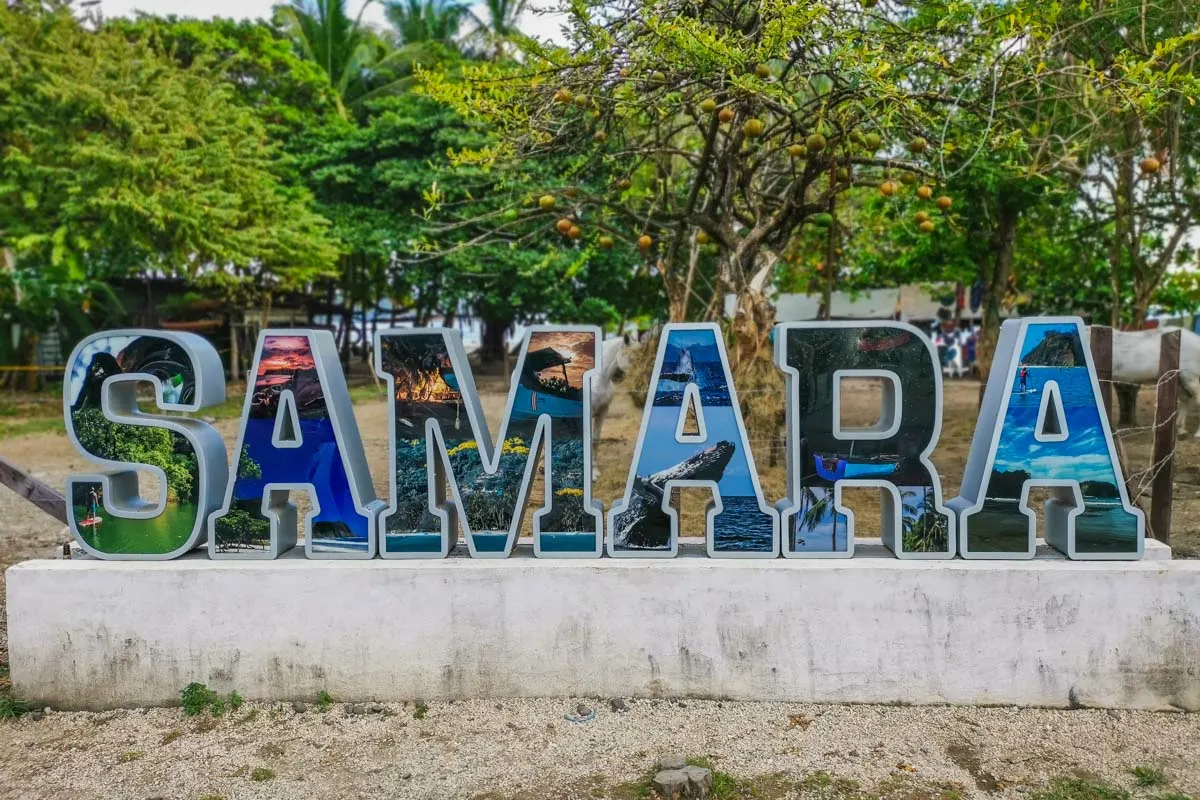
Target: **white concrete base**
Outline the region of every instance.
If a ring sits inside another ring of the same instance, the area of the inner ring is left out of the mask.
[[[384,561],[310,561],[295,552],[275,562],[217,562],[194,556],[170,562],[30,561],[7,570],[11,672],[17,697],[62,708],[95,708],[176,703],[181,688],[193,680],[255,700],[313,699],[322,689],[343,700],[536,696],[689,696],[760,700],[1108,706],[1153,709],[1200,709],[1200,561],[1070,562],[1047,554],[1032,561],[899,561],[861,539],[855,559],[749,561],[704,559],[690,546],[672,561],[533,559],[521,553],[507,560]]]

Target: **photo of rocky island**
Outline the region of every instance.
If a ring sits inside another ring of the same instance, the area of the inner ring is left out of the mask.
[[[308,336],[299,335],[267,335],[262,341],[238,460],[236,465],[232,505],[228,512],[213,519],[217,552],[266,551],[270,542],[270,521],[262,512],[264,489],[269,484],[309,484],[314,494],[315,516],[311,519],[310,549],[315,552],[365,552],[369,545],[369,516],[358,513]]]
[[[936,362],[930,357],[928,345],[918,332],[895,325],[877,326],[795,327],[786,330],[786,365],[799,371],[799,397],[788,423],[798,430],[799,486],[794,488],[793,509],[785,514],[784,523],[790,553],[845,553],[849,551],[848,516],[837,511],[833,489],[839,482],[874,481],[895,485],[899,494],[897,513],[900,525],[898,545],[907,553],[946,553],[951,549],[949,513],[939,510],[935,477],[920,457],[928,449],[938,423]],[[836,370],[890,371],[899,377],[901,426],[895,435],[880,439],[840,439],[833,436]],[[884,503],[893,502],[891,492],[885,492]]]
[[[104,381],[117,375],[140,373],[157,377],[162,385],[164,403],[187,405],[195,401],[194,365],[184,348],[170,339],[148,335],[101,337],[87,343],[69,367],[66,386],[71,424],[75,437],[86,452],[100,459],[151,465],[161,470],[166,478],[166,505],[155,518],[128,518],[105,513],[103,483],[88,481],[71,481],[69,510],[72,528],[83,543],[97,551],[113,554],[162,555],[183,547],[191,536],[197,512],[199,477],[196,453],[187,438],[167,429],[113,422],[105,418],[101,406]],[[153,401],[148,396],[141,401],[146,411],[154,411]],[[181,519],[189,520],[187,525],[178,524]]]
[[[671,519],[662,507],[667,485],[673,481],[711,481],[718,486],[722,511],[713,518],[713,552],[771,552],[774,548],[774,517],[762,511],[749,453],[742,451],[743,436],[739,428],[740,413],[734,403],[714,329],[667,329],[661,345],[661,367],[654,379],[654,400],[646,407],[636,469],[626,491],[626,500],[614,508],[610,518],[613,551],[670,551]],[[684,399],[697,397],[704,423],[705,441],[677,441],[681,414],[689,413]]]
[[[1076,551],[1082,553],[1137,553],[1138,518],[1124,508],[1111,452],[1100,416],[1103,412],[1094,391],[1078,328],[1070,322],[1027,325],[1017,367],[1007,388],[1007,408],[981,508],[967,514],[970,552],[1027,553],[1029,519],[1019,508],[1023,488],[1028,481],[1078,481],[1085,509],[1074,518]],[[1057,404],[1049,399],[1043,429],[1051,438],[1066,437],[1056,441],[1036,438],[1039,413],[1049,391],[1059,395],[1064,419],[1057,419]],[[1057,501],[1073,506],[1075,497],[1070,489],[1054,489]]]
[[[597,341],[591,331],[533,331],[517,366],[511,412],[495,472],[486,472],[479,441],[494,442],[486,420],[480,417],[478,433],[472,426],[463,397],[474,396],[473,377],[457,371],[443,332],[381,335],[381,368],[394,380],[395,428],[395,509],[383,516],[384,550],[388,553],[440,551],[440,521],[429,509],[426,435],[430,421],[440,430],[475,548],[485,552],[503,552],[518,508],[518,500],[529,458],[532,439],[539,419],[545,415],[551,419],[551,506],[540,518],[543,550],[594,552],[599,531],[598,521],[584,508],[584,375],[595,367]],[[437,503],[448,499],[440,459],[435,466]],[[542,497],[530,498],[539,507]]]

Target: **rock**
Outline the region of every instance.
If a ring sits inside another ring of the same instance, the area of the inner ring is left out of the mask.
[[[860,755],[859,751],[855,749],[851,749],[847,755],[852,758],[858,758]]]
[[[652,780],[652,786],[663,798],[678,798],[682,800],[705,800],[710,796],[712,785],[712,774],[710,769],[694,766],[684,766],[684,768],[663,770],[655,774]]]
[[[515,731],[521,728],[515,723],[510,721],[505,724],[508,728]]]
[[[45,716],[45,711],[36,710],[34,711],[28,712],[27,717],[33,721],[41,721]]]
[[[368,706],[369,712],[375,714],[383,713],[384,709],[384,705],[377,703],[373,703]]]
[[[616,713],[624,713],[629,711],[629,708],[626,702],[623,698],[613,698],[610,702],[610,709]]]
[[[1121,719],[1121,714],[1118,710],[1114,709],[1108,709],[1106,712],[1108,716],[1114,719],[1119,720]]]
[[[687,703],[681,700],[677,702],[677,707],[683,709],[687,709]]]
[[[577,705],[575,712],[578,717],[589,717],[595,713],[593,709],[585,704],[581,703]]]
[[[687,766],[685,757],[677,755],[670,755],[660,760],[659,765],[660,770],[672,771],[673,770],[681,770]]]
[[[292,708],[295,713],[306,713],[309,709],[309,704],[305,702],[297,701],[292,703]]]
[[[408,780],[412,778],[412,773],[405,773],[400,776],[402,780]]]
[[[354,704],[347,707],[347,714],[358,716],[366,714],[368,710],[367,704]]]

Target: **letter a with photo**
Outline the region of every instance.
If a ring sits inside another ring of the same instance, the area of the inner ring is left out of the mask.
[[[673,488],[700,488],[710,490],[713,499],[707,506],[705,536],[709,556],[728,558],[773,558],[779,554],[779,516],[764,499],[728,364],[723,337],[717,324],[667,324],[662,331],[646,404],[623,499],[609,512],[608,553],[615,557],[662,558],[678,554],[679,518],[670,503]],[[695,414],[696,433],[686,432],[688,415]]]
[[[959,512],[960,551],[964,558],[1029,559],[1036,553],[1036,514],[1027,504],[1030,488],[1049,488],[1053,494],[1046,504],[1044,541],[1070,558],[1095,560],[1140,559],[1144,551],[1144,514],[1129,502],[1081,318],[1068,317],[1009,320],[1002,327],[959,497],[949,504]]]
[[[333,335],[330,331],[306,329],[268,329],[261,333],[249,380],[230,483],[222,510],[211,519],[210,556],[219,559],[270,559],[295,546],[298,540],[297,507],[291,500],[291,491],[308,491],[312,507],[305,520],[305,554],[313,559],[370,559],[376,553],[376,518],[384,504],[376,498]]]

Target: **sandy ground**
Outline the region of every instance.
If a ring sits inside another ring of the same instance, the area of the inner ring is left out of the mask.
[[[1018,796],[1044,787],[1051,776],[1072,775],[1132,788],[1131,766],[1152,764],[1165,768],[1171,792],[1200,795],[1200,715],[997,709],[844,707],[710,702],[631,701],[629,713],[613,714],[604,699],[591,699],[599,714],[591,724],[573,724],[562,717],[578,700],[545,700],[432,704],[425,719],[415,719],[412,706],[384,705],[377,713],[335,705],[325,713],[296,713],[291,705],[251,704],[218,720],[185,718],[180,709],[129,710],[97,714],[51,712],[40,720],[0,721],[0,798],[255,798],[259,797],[552,798],[644,796],[633,782],[668,753],[708,759],[758,793],[728,796],[854,796],[846,783],[826,786],[819,770],[852,780],[868,795],[915,800],[991,795]],[[64,539],[63,527],[0,486],[0,566],[50,554]],[[979,384],[948,382],[942,436],[933,459],[943,477],[944,498],[955,496],[974,428]],[[622,492],[641,413],[622,391],[600,441],[597,497],[609,504]],[[62,434],[46,433],[0,441],[0,453],[54,486],[62,486],[68,473],[88,468]],[[1180,556],[1200,554],[1200,443],[1189,438],[1180,445],[1172,545]],[[386,498],[387,407],[382,400],[362,403],[355,408],[378,492]],[[771,433],[751,430],[752,446],[766,495],[771,501],[786,493],[783,461],[770,465]],[[845,494],[858,517],[858,535],[878,535],[878,492],[856,489]],[[875,386],[847,392],[846,422],[869,422],[879,403]],[[1149,463],[1150,435],[1140,430],[1124,437],[1129,464],[1137,471]],[[494,426],[505,402],[502,380],[480,381],[485,409]],[[683,533],[698,535],[704,498],[684,496]],[[217,425],[232,447],[238,421],[222,419]],[[1143,392],[1141,419],[1152,419],[1151,398]],[[6,660],[7,644],[0,626],[0,658]]]

